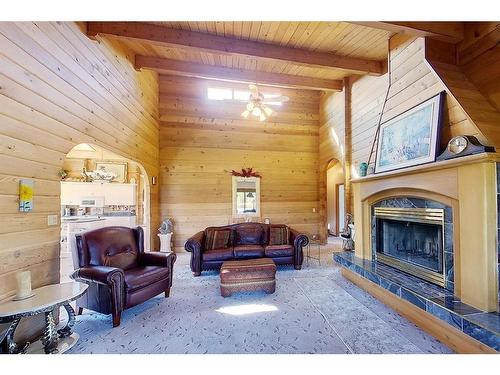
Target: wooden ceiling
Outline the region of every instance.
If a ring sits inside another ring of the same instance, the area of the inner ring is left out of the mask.
[[[161,74],[166,74],[235,80],[242,82],[256,81],[260,83],[286,87],[325,90],[341,90],[343,78],[354,74],[371,74],[378,75],[383,73],[383,63],[386,58],[389,38],[397,32],[407,32],[410,28],[407,24],[395,23],[301,22],[157,22],[145,23],[123,22],[88,22],[88,36],[117,38],[136,55],[136,67],[156,70]],[[420,34],[430,32],[419,30]],[[190,63],[183,66],[180,62]]]

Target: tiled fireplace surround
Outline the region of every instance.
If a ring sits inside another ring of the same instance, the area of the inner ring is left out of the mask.
[[[340,265],[443,321],[491,348],[500,351],[499,274],[500,248],[497,237],[500,232],[497,216],[500,212],[500,200],[500,168],[495,155],[482,154],[361,178],[353,181],[355,227],[356,225],[355,252],[335,254],[334,259]],[[374,258],[375,240],[373,211],[376,206],[407,208],[443,208],[445,213],[444,240],[445,246],[444,260],[447,269],[454,272],[447,272],[445,289],[383,264],[376,263]]]

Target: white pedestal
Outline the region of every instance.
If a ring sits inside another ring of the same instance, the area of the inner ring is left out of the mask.
[[[169,234],[158,234],[158,236],[160,239],[160,252],[171,252],[171,243],[172,233],[167,233]]]

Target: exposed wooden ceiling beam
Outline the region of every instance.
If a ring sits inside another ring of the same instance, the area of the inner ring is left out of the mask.
[[[135,69],[148,69],[156,71],[161,74],[165,74],[227,81],[245,83],[260,83],[265,85],[288,88],[318,90],[329,91],[341,91],[343,87],[343,80],[330,80],[307,77],[265,72],[230,68],[189,62],[148,56],[136,55],[135,60]]]
[[[372,60],[342,56],[323,52],[317,52],[265,43],[226,37],[203,33],[168,28],[163,26],[136,22],[88,22],[87,34],[90,38],[99,35],[105,35],[136,40],[142,42],[167,47],[178,47],[228,55],[237,55],[252,58],[266,59],[325,69],[344,70],[357,74],[364,74],[379,75],[383,74],[383,65],[381,61]]]
[[[369,22],[350,22],[353,23],[397,33],[407,33],[411,35],[434,38],[435,39],[451,43],[457,43],[464,39],[464,22],[384,22],[367,21]]]

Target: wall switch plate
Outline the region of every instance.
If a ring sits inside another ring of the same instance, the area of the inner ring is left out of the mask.
[[[53,226],[58,224],[58,216],[56,215],[48,215],[47,218],[47,223],[49,226]]]
[[[314,213],[316,213],[316,208],[313,208],[312,211]]]

